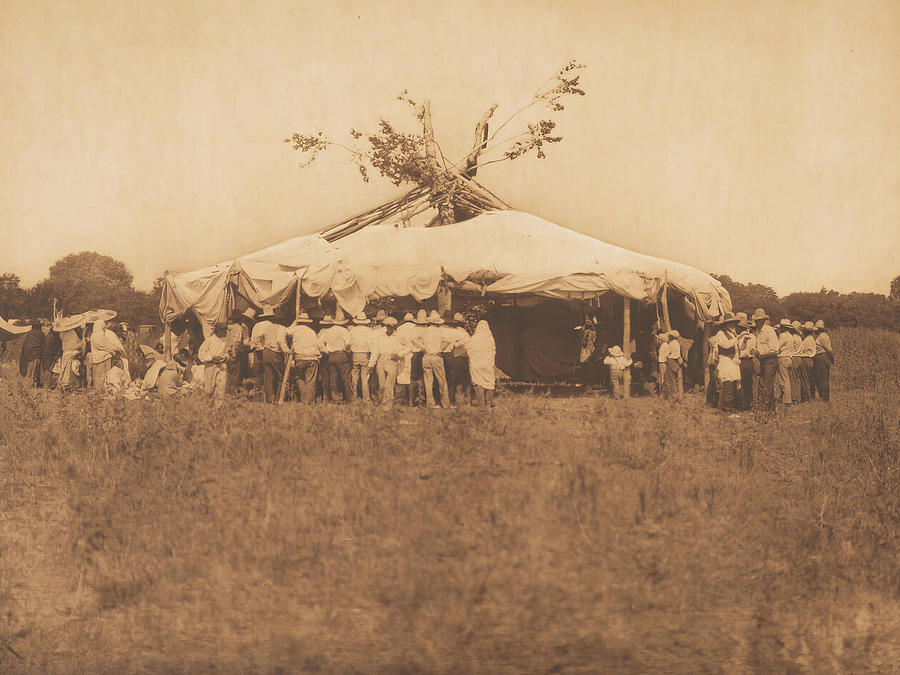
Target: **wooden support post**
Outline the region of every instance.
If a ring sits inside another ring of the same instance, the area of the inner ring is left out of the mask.
[[[297,277],[296,287],[295,308],[295,320],[298,319],[301,311],[301,278]]]
[[[631,358],[631,323],[630,298],[624,297],[623,300],[623,350],[627,358]],[[631,392],[631,368],[626,368],[624,374],[624,398],[630,398]]]
[[[164,346],[164,357],[167,361],[172,358],[172,335],[170,323],[167,321],[164,328],[164,338],[163,342]]]
[[[711,336],[711,328],[712,324],[709,322],[704,322],[704,325],[702,335],[702,361],[701,365],[703,369],[704,377],[704,392],[708,391],[710,374],[708,365],[709,351],[709,340]]]
[[[671,324],[669,314],[667,296],[668,287],[666,278],[663,284],[661,295],[662,316],[664,324],[662,328],[667,331],[671,330]]]

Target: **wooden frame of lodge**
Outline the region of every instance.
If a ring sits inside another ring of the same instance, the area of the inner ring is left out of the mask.
[[[492,304],[489,318],[497,340],[497,366],[515,380],[561,380],[572,376],[578,360],[578,339],[572,329],[590,312],[598,321],[598,342],[622,345],[626,352],[653,353],[652,326],[677,327],[685,337],[695,337],[688,361],[695,377],[702,377],[709,323],[732,308],[729,294],[712,276],[693,267],[625,250],[513,209],[471,177],[459,175],[436,186],[418,187],[389,202],[306,236],[298,237],[227,262],[183,274],[166,273],[160,307],[167,358],[172,352],[172,321],[194,317],[204,334],[237,311],[271,305],[284,319],[294,318],[303,307],[313,316],[343,312],[351,316],[378,305],[401,311],[422,307],[444,312]],[[453,223],[446,224],[451,206]]]

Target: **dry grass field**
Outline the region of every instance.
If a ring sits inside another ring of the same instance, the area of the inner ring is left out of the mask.
[[[382,411],[360,406],[275,407],[235,400],[216,410],[202,396],[166,401],[102,401],[87,393],[63,399],[54,392],[27,393],[6,363],[0,387],[0,670],[28,672],[181,671],[332,672],[735,672],[890,670],[900,665],[900,335],[849,328],[833,334],[837,355],[831,404],[815,403],[780,410],[775,420],[727,417],[705,408],[698,394],[670,406],[656,399],[498,397],[495,409]]]

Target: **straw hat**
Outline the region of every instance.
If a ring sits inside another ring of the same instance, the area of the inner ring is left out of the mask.
[[[817,330],[825,330],[825,324],[823,320],[820,319],[815,322],[814,327]]]
[[[262,319],[265,318],[275,318],[274,310],[272,306],[267,304],[262,304],[262,311],[258,317]]]
[[[374,321],[377,323],[383,322],[388,316],[384,309],[379,309],[374,317]]]
[[[356,325],[366,325],[371,324],[371,320],[368,318],[364,312],[357,314],[353,319],[353,323]]]
[[[730,312],[726,312],[723,317],[718,323],[717,325],[722,326],[733,323],[737,324],[741,321],[736,315]]]
[[[796,320],[791,323],[793,329],[799,333],[802,327],[802,325],[800,321]]]
[[[609,348],[609,352],[610,356],[617,357],[624,356],[624,353],[620,347],[616,345]]]
[[[96,309],[94,310],[90,310],[82,314],[84,324],[85,323],[95,323],[98,321],[108,321],[114,318],[117,314],[115,310]]]
[[[810,321],[808,321],[804,323],[802,327],[805,332],[812,332],[816,329],[815,328],[814,324]]]
[[[780,321],[777,328],[785,330],[792,330],[793,326],[789,319],[784,318]]]
[[[442,319],[436,310],[432,310],[428,317],[428,323],[435,325],[441,325],[445,323],[444,319]]]
[[[341,314],[341,315],[335,317],[334,322],[335,325],[345,325],[349,323],[349,319],[348,319]]]
[[[425,309],[419,309],[414,320],[415,324],[424,325],[428,324],[428,319],[427,314]]]
[[[325,315],[320,322],[320,325],[334,325],[335,323],[333,317],[330,315]]]
[[[301,311],[299,315],[295,318],[295,323],[301,324],[307,324],[312,323],[312,319],[309,316],[306,311]]]
[[[466,323],[465,319],[462,313],[456,312],[452,317],[452,321],[454,324],[463,325]]]
[[[766,320],[770,319],[769,314],[768,316],[763,308],[758,308],[754,310],[751,320],[754,322],[762,320]]]
[[[54,322],[52,329],[57,332],[63,332],[77,328],[83,325],[85,323],[82,313],[67,317],[63,317]]]
[[[399,321],[395,318],[391,316],[387,316],[382,320],[383,325],[388,326],[397,326],[398,322]]]
[[[676,330],[670,330],[668,333],[669,336],[677,339],[680,338],[680,333]]]
[[[749,319],[747,313],[743,312],[738,312],[734,315],[739,319],[739,326],[746,328],[750,328],[753,327],[753,323]]]
[[[412,313],[408,312],[407,311],[404,315],[402,320],[404,323],[409,322],[414,322],[414,318]]]

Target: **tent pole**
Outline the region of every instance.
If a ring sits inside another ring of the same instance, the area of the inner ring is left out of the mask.
[[[623,297],[623,350],[627,358],[631,358],[631,351],[630,347],[631,339],[631,323],[630,298]],[[630,398],[631,392],[631,368],[626,368],[624,374],[624,398]]]
[[[708,391],[708,388],[710,384],[710,373],[708,365],[709,351],[709,342],[711,331],[711,323],[704,321],[702,340],[702,358],[701,367],[703,368],[704,376],[704,392]]]
[[[664,281],[661,296],[661,301],[662,313],[664,324],[663,328],[667,331],[671,330],[671,324],[669,314],[667,296],[668,285],[667,278]]]
[[[167,361],[172,358],[172,335],[170,322],[166,320],[164,330],[164,357]]]
[[[298,276],[296,284],[295,301],[295,320],[298,319],[301,311],[301,281]]]

